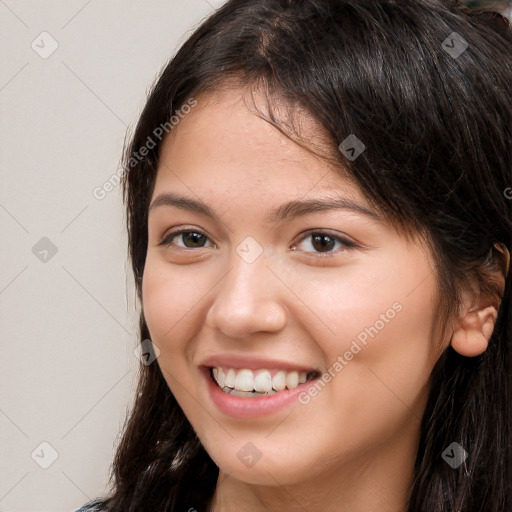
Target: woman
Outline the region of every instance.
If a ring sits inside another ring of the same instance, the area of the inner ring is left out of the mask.
[[[153,88],[125,155],[124,193],[133,270],[141,304],[140,337],[143,358],[138,393],[113,464],[111,496],[90,504],[83,510],[135,511],[257,511],[504,512],[511,509],[511,347],[510,254],[512,226],[510,191],[512,184],[511,125],[512,39],[509,21],[495,13],[468,10],[454,1],[231,0],[201,24],[165,68]]]

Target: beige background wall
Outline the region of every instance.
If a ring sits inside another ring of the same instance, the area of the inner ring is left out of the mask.
[[[127,262],[125,225],[119,186],[97,199],[92,193],[116,173],[127,127],[133,129],[148,89],[160,69],[195,25],[221,4],[223,0],[74,0],[30,1],[0,0],[0,241],[0,512],[43,511],[71,511],[106,490],[107,474],[114,444],[133,391],[138,361],[134,354],[137,320],[131,271]]]

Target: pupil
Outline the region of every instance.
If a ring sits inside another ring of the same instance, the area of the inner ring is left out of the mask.
[[[194,232],[188,232],[190,233],[185,233],[183,236],[184,241],[186,246],[188,247],[190,246],[186,243],[187,239],[192,240],[192,244],[200,243],[202,238],[204,238],[204,235]],[[196,245],[192,245],[193,248]]]
[[[327,247],[327,250],[332,249],[333,241],[332,237],[328,235],[322,234],[317,234],[312,237],[313,239],[313,245],[316,249],[321,251],[326,249]],[[326,239],[330,239],[331,240],[326,242]],[[318,246],[314,244],[318,242]]]

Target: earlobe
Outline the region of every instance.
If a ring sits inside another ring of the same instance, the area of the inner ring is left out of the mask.
[[[497,312],[495,306],[489,306],[483,309],[469,311],[463,317],[458,319],[451,341],[452,348],[460,354],[467,357],[473,357],[482,354],[487,348],[490,339],[493,332],[497,316]]]

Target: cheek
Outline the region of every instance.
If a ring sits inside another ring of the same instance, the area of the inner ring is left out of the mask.
[[[164,340],[165,333],[172,329],[175,312],[177,290],[177,286],[170,286],[165,274],[158,272],[158,268],[149,259],[146,264],[143,276],[142,285],[142,305],[144,316],[150,332],[152,340],[160,346]]]
[[[142,305],[145,319],[154,342],[161,344],[166,349],[177,349],[176,345],[170,341],[183,339],[183,329],[190,324],[189,319],[200,299],[207,291],[187,268],[183,267],[170,271],[169,265],[155,257],[148,256],[142,280]]]
[[[365,257],[364,265],[355,264],[336,269],[331,273],[320,274],[318,279],[314,281],[297,278],[297,282],[302,282],[301,296],[307,297],[314,311],[330,329],[328,337],[335,342],[329,347],[336,350],[349,349],[352,341],[357,340],[362,347],[375,347],[375,359],[382,360],[380,347],[385,350],[400,346],[407,352],[411,344],[421,345],[428,347],[434,315],[434,306],[437,295],[434,274],[427,259],[417,247],[407,249],[400,241],[388,247],[386,251],[372,256]],[[426,354],[418,346],[421,357]]]
[[[390,258],[368,268],[364,275],[355,271],[329,283],[319,283],[319,289],[328,290],[325,295],[312,296],[313,304],[323,304],[324,308],[319,310],[323,320],[335,332],[321,342],[333,377],[316,405],[330,411],[332,424],[340,427],[348,439],[376,439],[380,436],[390,435],[411,421],[422,416],[428,392],[430,374],[433,366],[431,335],[437,293],[433,274],[425,261],[420,259],[408,265],[400,263],[400,259]],[[310,410],[312,424],[317,423],[318,411],[313,404]],[[337,298],[333,302],[327,296]]]
[[[418,252],[407,252],[401,246],[395,251],[390,251],[388,257],[379,259],[360,268],[356,265],[320,275],[315,281],[303,282],[299,294],[307,299],[314,314],[309,315],[310,325],[303,319],[302,326],[312,332],[311,326],[322,321],[323,328],[316,331],[316,341],[323,351],[326,365],[331,366],[338,362],[334,371],[335,375],[345,375],[333,378],[333,385],[349,404],[353,397],[365,395],[368,403],[373,404],[376,396],[386,394],[393,400],[399,400],[392,393],[404,398],[405,403],[414,402],[423,391],[434,363],[434,349],[431,339],[437,293],[434,274],[424,256]],[[354,410],[358,408],[362,401],[353,401]],[[347,386],[352,389],[347,396]]]
[[[189,336],[185,330],[190,326],[191,309],[196,300],[189,280],[187,285],[179,272],[170,272],[166,265],[155,259],[149,258],[145,267],[142,284],[142,307],[152,342],[157,346],[160,352],[156,361],[170,389],[179,401],[180,397],[181,384],[190,387],[191,383],[190,373],[187,369],[186,356],[188,348],[185,341]]]
[[[185,390],[193,390],[196,380],[190,370],[187,355],[191,348],[186,341],[194,338],[194,328],[201,323],[198,319],[194,319],[194,311],[200,311],[197,307],[199,299],[206,292],[199,287],[194,287],[195,282],[189,271],[179,269],[171,272],[167,263],[156,258],[148,257],[143,275],[142,286],[142,307],[152,342],[159,348],[160,354],[156,360],[170,389],[184,411],[193,410],[195,401],[190,398],[190,392]]]

